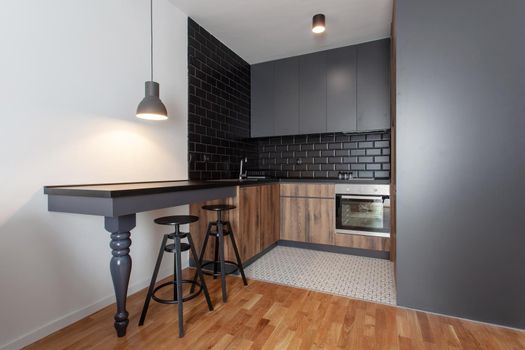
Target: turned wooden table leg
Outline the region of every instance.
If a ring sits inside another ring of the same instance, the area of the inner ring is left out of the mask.
[[[136,225],[136,214],[114,217],[105,217],[105,229],[111,233],[111,238],[110,247],[112,250],[112,257],[110,263],[110,270],[114,287],[117,307],[117,311],[114,317],[115,321],[114,324],[118,337],[123,337],[126,333],[127,326],[129,322],[126,307],[127,294],[132,264],[131,258],[129,254],[131,245],[130,232]]]

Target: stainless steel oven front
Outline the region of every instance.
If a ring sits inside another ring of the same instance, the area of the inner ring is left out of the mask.
[[[336,184],[335,188],[336,196],[335,200],[336,202],[336,233],[349,234],[354,234],[383,237],[390,237],[390,186],[387,184],[355,184]]]

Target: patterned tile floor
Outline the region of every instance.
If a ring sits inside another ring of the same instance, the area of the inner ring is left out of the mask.
[[[281,284],[371,301],[385,304],[396,305],[396,293],[394,283],[394,277],[393,264],[387,260],[327,252],[281,246],[277,246],[246,268],[246,274],[248,278]]]

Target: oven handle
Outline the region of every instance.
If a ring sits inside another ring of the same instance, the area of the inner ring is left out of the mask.
[[[344,195],[340,195],[340,198],[343,199],[357,199],[372,200],[376,200],[383,201],[383,197],[381,196],[362,196]]]

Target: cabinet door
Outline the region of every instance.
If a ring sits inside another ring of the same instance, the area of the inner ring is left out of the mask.
[[[297,197],[304,197],[327,198],[335,198],[335,184],[315,184],[293,183],[284,183],[280,185],[280,196]]]
[[[390,128],[390,42],[390,38],[376,41],[359,45],[357,47],[357,83],[358,87],[357,94],[357,129],[360,131],[366,131],[384,129]]]
[[[355,248],[371,250],[384,251],[388,252],[390,249],[390,238],[380,237],[365,236],[361,235],[345,234],[335,233],[334,238],[334,244],[337,246]]]
[[[274,66],[272,61],[267,63],[262,63],[251,66],[251,137],[272,136],[274,133]]]
[[[260,223],[261,251],[265,249],[275,242],[279,240],[280,236],[280,199],[279,186],[277,183],[272,185],[266,185],[260,186]]]
[[[305,242],[307,241],[305,222],[306,214],[306,201],[309,200],[305,198],[281,197],[281,218],[280,239],[287,240]]]
[[[299,88],[299,130],[301,134],[318,133],[326,132],[326,51],[300,56],[299,61],[299,68],[300,72],[299,79],[300,83]]]
[[[239,227],[237,233],[235,231],[237,244],[239,248],[242,261],[245,261],[257,254],[260,250],[260,218],[259,214],[260,192],[260,186],[250,186],[248,187],[240,187],[238,193],[238,197],[239,204],[238,213]]]
[[[327,199],[309,198],[306,202],[307,206],[306,211],[306,229],[308,242],[312,243],[334,245],[335,221],[335,199]]]
[[[346,47],[327,51],[327,69],[326,73],[327,85],[327,132],[333,132],[356,131],[356,91],[357,87],[356,66],[356,50],[355,46]]]
[[[293,57],[274,62],[274,72],[275,76],[274,93],[274,117],[275,135],[294,135],[299,133],[299,57]]]

